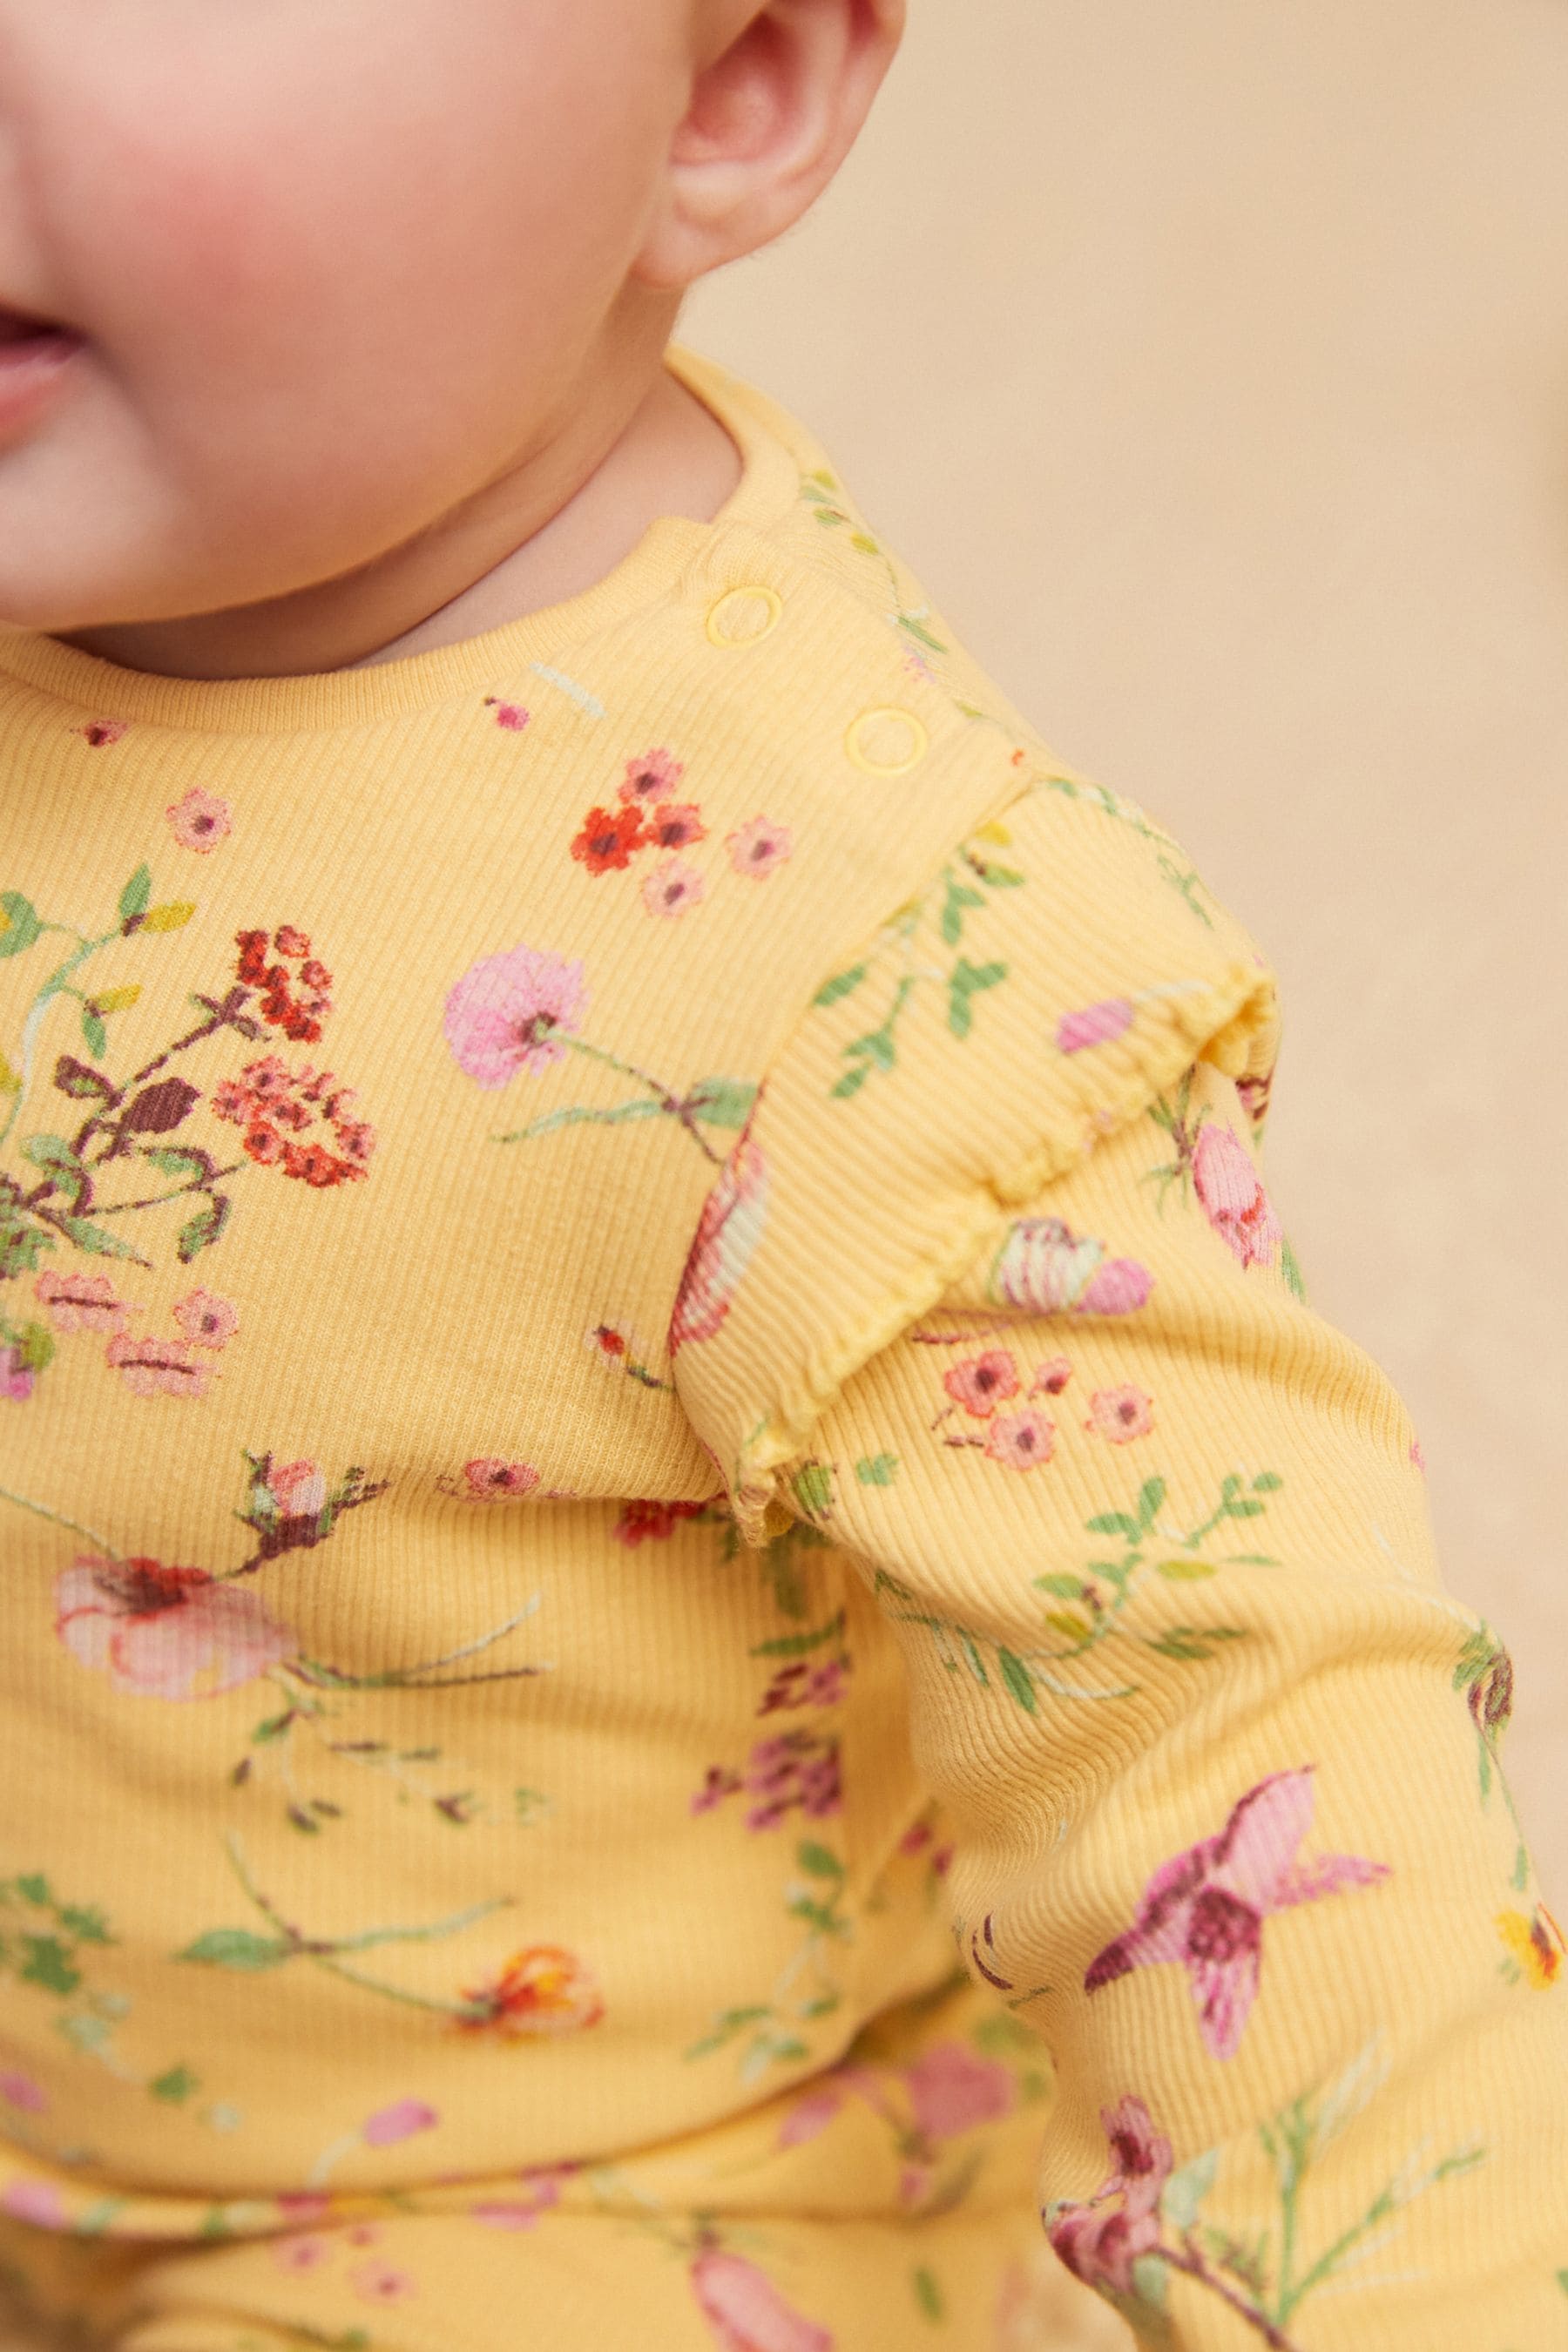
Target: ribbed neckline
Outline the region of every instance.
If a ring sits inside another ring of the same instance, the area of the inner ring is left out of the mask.
[[[798,454],[780,436],[780,415],[748,385],[718,363],[679,345],[666,352],[666,365],[719,419],[741,450],[743,475],[735,490],[710,522],[672,516],[657,520],[634,549],[605,577],[580,594],[468,639],[367,667],[303,675],[219,680],[183,679],[126,668],[44,635],[0,635],[0,672],[90,713],[202,733],[283,733],[362,725],[428,708],[555,656],[601,628],[654,604],[720,532],[737,526],[763,530],[786,514],[798,494]]]

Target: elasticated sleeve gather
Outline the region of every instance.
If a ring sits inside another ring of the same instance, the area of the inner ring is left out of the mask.
[[[826,976],[706,1209],[676,1315],[676,1381],[753,1538],[794,1515],[823,1529],[868,1580],[906,1656],[920,1767],[955,1828],[953,1923],[970,1969],[1049,2040],[1060,2084],[1040,2155],[1042,2220],[1060,2257],[1122,2312],[1144,2343],[1184,2352],[1266,2345],[1290,2352],[1547,2352],[1568,2342],[1568,1973],[1500,1768],[1511,1668],[1491,1630],[1445,1594],[1433,1560],[1419,1443],[1379,1369],[1313,1314],[1259,1170],[1258,1138],[1279,1042],[1265,962],[1166,837],[1127,804],[1067,780],[1039,783],[953,856],[847,966]]]

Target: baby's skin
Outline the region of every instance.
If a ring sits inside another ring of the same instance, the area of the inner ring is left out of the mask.
[[[195,678],[308,674],[380,662],[473,636],[582,591],[610,572],[660,514],[711,520],[739,479],[739,457],[721,425],[660,363],[688,287],[792,227],[828,184],[857,137],[900,37],[904,0],[0,0],[0,629],[47,632],[122,667]]]

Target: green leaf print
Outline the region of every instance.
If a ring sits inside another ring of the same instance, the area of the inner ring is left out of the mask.
[[[118,912],[121,924],[132,922],[145,912],[151,901],[152,890],[152,877],[150,868],[144,863],[136,871],[123,887],[118,902]]]
[[[1141,1688],[1136,1681],[1097,1687],[1062,1678],[1061,1669],[1091,1660],[1115,1644],[1133,1644],[1174,1664],[1207,1664],[1225,1644],[1247,1638],[1244,1627],[1177,1625],[1140,1632],[1131,1612],[1151,1576],[1173,1583],[1206,1581],[1229,1566],[1274,1567],[1270,1556],[1231,1552],[1212,1556],[1205,1549],[1228,1523],[1261,1516],[1283,1483],[1278,1473],[1267,1472],[1247,1484],[1237,1473],[1225,1478],[1215,1509],[1185,1534],[1157,1526],[1168,1498],[1167,1482],[1156,1476],[1143,1483],[1132,1509],[1100,1513],[1085,1523],[1087,1534],[1121,1537],[1127,1548],[1120,1559],[1092,1559],[1081,1573],[1052,1570],[1031,1580],[1047,1599],[1079,1604],[1043,1611],[1043,1628],[1058,1638],[1052,1645],[1016,1651],[980,1631],[919,1610],[913,1590],[884,1570],[877,1571],[875,1591],[904,1605],[889,1612],[895,1622],[925,1625],[947,1673],[967,1672],[981,1687],[998,1689],[1026,1713],[1036,1714],[1042,1691],[1063,1700],[1100,1703],[1126,1700]]]
[[[287,1939],[263,1938],[246,1929],[230,1927],[209,1930],[173,1957],[183,1961],[248,1972],[273,1968],[289,1959],[293,1948]]]
[[[45,928],[31,902],[19,892],[0,892],[0,958],[8,958],[23,953],[37,940]]]

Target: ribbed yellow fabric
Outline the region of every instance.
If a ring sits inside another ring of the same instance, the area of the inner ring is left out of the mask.
[[[1268,965],[1156,824],[1063,767],[962,651],[799,425],[708,361],[670,360],[738,439],[745,478],[714,525],[665,520],[590,594],[452,648],[331,677],[205,684],[132,675],[44,638],[0,639],[0,1508],[8,1628],[0,1678],[0,2276],[86,2339],[155,2352],[317,2343],[500,2352],[519,2342],[747,2352],[1014,2352],[1120,2339],[1177,2350],[1540,2352],[1568,2342],[1563,1941],[1542,1906],[1497,1759],[1512,1684],[1505,1652],[1436,1580],[1414,1432],[1382,1374],[1310,1312],[1256,1159],[1279,1038]]]

